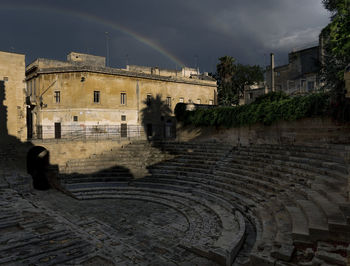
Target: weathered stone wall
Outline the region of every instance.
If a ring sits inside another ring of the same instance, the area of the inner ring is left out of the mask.
[[[67,55],[67,61],[74,63],[80,64],[93,65],[104,67],[106,66],[106,58],[101,56],[98,56],[87,54],[72,52]]]
[[[147,166],[166,160],[173,158],[174,156],[153,147],[146,142],[131,142],[127,140],[119,141],[105,140],[95,141],[89,140],[85,141],[65,140],[38,140],[30,142],[32,145],[28,146],[28,151],[33,145],[45,147],[49,152],[50,164],[53,165],[58,165],[60,173],[78,172],[78,173],[82,172],[86,173],[84,169],[71,169],[70,162],[79,159],[82,163],[86,160],[92,160],[94,165],[94,172],[100,171],[110,167],[106,166],[107,160],[111,165],[109,166],[122,166],[127,168],[132,173],[134,177],[142,177],[148,174]],[[117,155],[122,153],[122,157],[118,159]],[[110,160],[113,155],[116,159],[114,161]],[[102,159],[102,163],[100,166],[99,163]],[[131,143],[132,147],[128,149]]]
[[[72,65],[72,63],[70,62],[56,60],[50,59],[38,58],[26,67],[27,71],[33,68],[39,68],[39,69],[43,68],[62,67],[67,67]]]
[[[0,97],[1,115],[2,119],[0,127],[1,127],[2,135],[11,135],[23,141],[26,137],[26,116],[25,93],[26,86],[25,81],[25,55],[5,52],[0,52],[0,76],[1,86],[0,90],[1,95]]]
[[[113,149],[117,149],[126,144],[131,142],[126,140],[124,141],[101,140],[99,141],[88,140],[84,141],[66,140],[59,139],[61,140],[39,140],[31,141],[32,144],[36,146],[41,146],[47,149],[50,153],[50,164],[55,165],[64,166],[67,161],[74,159],[82,159],[87,158],[95,154],[100,154],[109,150]]]
[[[281,121],[270,126],[266,126],[259,124],[238,128],[226,129],[204,128],[192,128],[190,127],[178,129],[177,136],[179,140],[209,139],[225,141],[235,145],[262,144],[325,144],[329,143],[340,144],[350,144],[350,123],[346,124],[335,123],[331,118],[307,118],[289,122]]]

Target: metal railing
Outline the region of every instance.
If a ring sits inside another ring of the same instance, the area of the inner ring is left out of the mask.
[[[143,139],[166,138],[171,138],[175,136],[174,127],[169,130],[166,125],[152,125],[152,133],[148,132],[149,136],[146,135],[147,130],[143,126],[137,125],[129,125],[126,124],[122,125],[61,125],[58,127],[53,125],[51,126],[36,126],[36,132],[33,132],[31,139],[55,139],[78,140],[92,139],[93,140],[120,139]]]

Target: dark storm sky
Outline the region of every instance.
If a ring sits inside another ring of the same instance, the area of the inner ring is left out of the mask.
[[[277,65],[287,63],[287,53],[294,48],[303,48],[317,44],[319,31],[329,22],[329,13],[322,7],[321,0],[149,0],[53,0],[0,0],[0,50],[26,54],[27,64],[39,57],[65,60],[66,54],[72,51],[88,53],[105,56],[108,42],[110,63],[114,67],[125,67],[126,62],[133,64],[174,68],[182,64],[193,68],[197,63],[201,71],[214,71],[219,56],[231,55],[241,63],[267,65],[270,52],[275,52]]]

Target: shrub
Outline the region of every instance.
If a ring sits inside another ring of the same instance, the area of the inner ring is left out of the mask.
[[[252,103],[248,105],[229,107],[219,107],[208,109],[200,109],[192,111],[186,111],[186,105],[182,103],[177,104],[175,111],[176,118],[184,124],[186,125],[203,126],[222,126],[227,128],[236,127],[258,123],[262,123],[266,125],[270,125],[275,122],[280,120],[291,121],[306,117],[321,116],[326,116],[330,115],[330,106],[329,95],[324,93],[316,93],[305,96],[289,97],[285,94],[280,92],[273,92],[259,97]]]

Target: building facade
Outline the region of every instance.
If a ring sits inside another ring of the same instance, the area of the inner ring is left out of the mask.
[[[264,82],[262,82],[252,85],[246,85],[244,89],[244,96],[241,100],[240,98],[240,105],[252,103],[256,98],[265,94],[268,93],[268,89]]]
[[[194,69],[184,68],[180,71],[137,66],[128,66],[124,69],[105,68],[105,57],[76,53],[70,53],[67,57],[67,61],[62,61],[43,59],[38,59],[26,67],[27,95],[27,103],[31,110],[28,114],[29,128],[28,138],[56,138],[88,136],[118,136],[125,137],[140,136],[146,132],[147,136],[154,136],[156,127],[161,127],[165,135],[169,135],[167,127],[173,127],[172,115],[177,102],[191,102],[203,104],[216,104],[216,81],[206,75],[201,75]]]
[[[14,137],[22,141],[26,140],[26,119],[25,90],[26,86],[25,79],[25,55],[21,54],[5,52],[0,51],[0,141],[6,139],[7,142],[10,136]]]
[[[320,79],[319,73],[321,66],[320,46],[316,46],[305,49],[297,51],[294,51],[288,54],[288,64],[280,66],[274,67],[274,90],[278,91],[282,91],[290,95],[307,93],[311,92],[316,91],[322,86]],[[266,69],[266,80],[268,88],[272,91],[271,78],[271,66]]]

